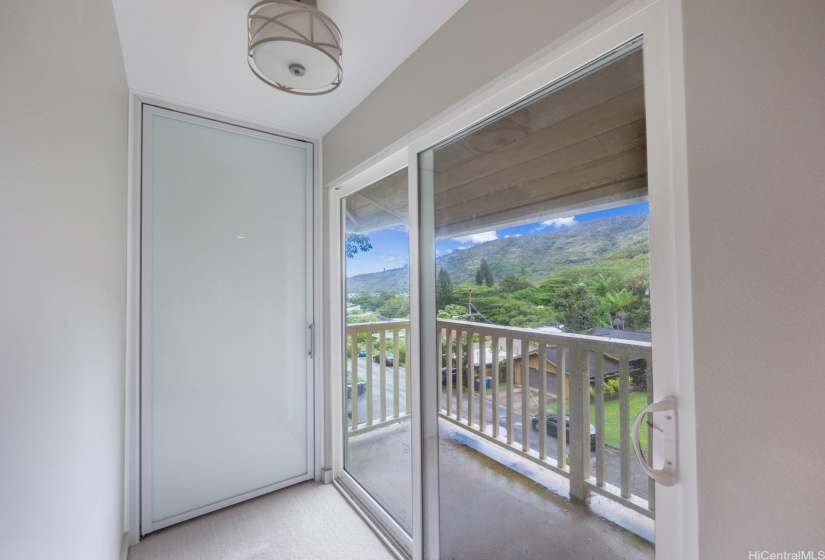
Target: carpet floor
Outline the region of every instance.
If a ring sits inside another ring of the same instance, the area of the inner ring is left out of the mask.
[[[395,558],[349,504],[333,486],[312,482],[307,482],[158,531],[129,549],[129,560],[353,560],[390,560]]]

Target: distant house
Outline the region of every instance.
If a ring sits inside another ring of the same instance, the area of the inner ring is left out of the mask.
[[[558,386],[558,369],[559,359],[557,346],[547,347],[546,355],[547,389],[548,393],[557,394]],[[529,378],[530,388],[538,389],[538,379],[539,354],[537,350],[532,350],[529,354]],[[605,380],[615,377],[619,374],[619,360],[606,354],[603,357],[603,370]],[[514,372],[514,381],[516,385],[522,385],[522,356],[516,356],[513,364]],[[570,395],[569,378],[569,368],[570,364],[569,349],[565,349],[565,394]],[[595,376],[595,355],[590,353],[590,383],[593,384]]]
[[[603,328],[593,328],[587,334],[589,335],[623,340],[652,343],[651,333],[638,332]],[[629,361],[630,376],[633,384],[640,390],[646,390],[647,382],[645,373],[647,372],[647,359],[637,356],[630,356]]]
[[[547,373],[547,393],[557,394],[558,384],[558,366],[559,362],[558,349],[555,345],[547,348],[545,359],[545,369]],[[588,335],[627,340],[650,342],[652,336],[648,333],[641,333],[600,328],[596,328],[587,333]],[[644,387],[644,373],[646,369],[646,359],[631,356],[629,362],[630,375],[633,384],[640,388]],[[608,354],[602,354],[602,366],[605,381],[619,376],[619,362],[618,358]],[[531,350],[528,355],[529,386],[534,389],[538,389],[538,381],[539,355],[538,350]],[[514,374],[514,381],[516,385],[522,385],[522,355],[516,355],[513,362]],[[569,349],[565,349],[565,394],[569,395],[569,372],[570,362]],[[596,353],[590,353],[590,385],[594,385],[595,377]],[[503,379],[506,374],[506,368],[502,365],[499,371]]]

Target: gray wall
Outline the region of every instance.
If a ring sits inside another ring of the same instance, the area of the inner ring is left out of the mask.
[[[823,367],[825,296],[825,116],[825,3],[820,0],[687,0],[683,8],[684,19],[695,348],[701,553],[703,558],[746,558],[744,550],[823,550],[822,523],[825,498],[825,435],[825,371]]]
[[[123,465],[126,185],[127,85],[111,0],[46,1],[4,0],[0,7],[0,559],[118,559],[123,528]]]
[[[825,102],[825,4],[819,0],[683,0],[696,378],[701,558],[746,558],[750,550],[790,551],[825,548],[821,536],[822,505],[825,501],[825,441],[820,428],[825,424],[825,372],[820,365],[825,347],[821,326],[825,311],[825,187]],[[604,3],[520,2],[523,12],[501,2],[472,0],[324,139],[325,178],[333,180],[445,110],[605,7]]]

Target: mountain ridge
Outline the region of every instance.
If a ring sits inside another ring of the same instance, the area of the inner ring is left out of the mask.
[[[646,214],[598,219],[540,233],[502,238],[475,245],[436,258],[437,269],[444,268],[450,276],[454,285],[475,282],[475,276],[482,259],[487,259],[496,282],[508,274],[521,275],[523,269],[529,281],[538,282],[554,272],[570,266],[589,264],[609,259],[629,258],[649,252],[648,241],[649,218]],[[399,294],[409,293],[409,266],[379,272],[362,274],[347,279],[346,291],[350,294],[392,292]]]

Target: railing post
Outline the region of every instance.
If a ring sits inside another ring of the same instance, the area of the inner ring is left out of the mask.
[[[529,340],[526,338],[522,338],[521,343],[521,388],[522,394],[521,405],[522,435],[521,433],[522,445],[522,450],[526,452],[530,449],[529,426],[529,399],[530,395],[529,378],[530,373],[529,369]]]
[[[582,500],[586,499],[587,493],[584,486],[584,482],[589,476],[589,379],[585,381],[585,373],[589,368],[585,367],[587,363],[587,352],[576,343],[570,347],[570,420],[570,439],[569,443],[570,465],[570,494],[571,498]],[[564,433],[565,421],[563,417],[558,417],[558,434]]]
[[[446,410],[446,414],[451,417],[453,413],[452,376],[452,369],[453,365],[452,352],[451,352],[453,336],[452,337],[453,330],[449,327],[446,331],[445,353],[446,355],[446,366],[442,365],[444,371],[442,381],[446,386],[447,403]],[[442,332],[440,328],[438,332]]]
[[[651,356],[646,356],[645,360],[645,373],[647,393],[647,405],[652,404],[653,400],[653,388],[652,365]],[[655,480],[648,477],[648,509],[655,512]],[[652,462],[653,452],[653,432],[652,423],[649,423],[647,428],[648,440],[648,445],[647,454],[648,460]]]
[[[539,421],[538,426],[539,446],[539,458],[543,460],[547,458],[547,435],[546,431],[547,397],[547,376],[546,372],[547,352],[547,347],[546,343],[539,342],[537,351],[538,353],[538,380],[539,402],[537,415]]]
[[[498,358],[500,351],[501,343],[502,339],[494,336],[491,341],[493,356],[492,369],[491,371],[493,379],[492,384],[492,411],[491,415],[492,429],[492,434],[494,438],[499,438],[499,390],[500,376]]]
[[[379,410],[381,423],[387,420],[386,394],[387,386],[386,357],[386,327],[383,326],[379,334],[380,348],[379,386],[380,396]]]
[[[464,377],[463,372],[464,368],[463,347],[464,333],[460,328],[455,331],[456,363],[457,363],[456,368],[457,372],[456,377],[456,389],[457,393],[456,402],[456,420],[461,422],[463,417],[463,389]],[[452,352],[451,348],[449,351]]]
[[[412,412],[412,380],[409,367],[410,361],[409,357],[410,349],[409,326],[404,330],[405,348],[405,416],[411,416]]]
[[[630,459],[630,421],[629,398],[629,359],[627,354],[623,352],[620,355],[619,392],[620,406],[620,468],[621,478],[620,482],[621,490],[621,496],[625,498],[629,498],[631,494],[630,484],[631,486]]]
[[[351,382],[350,391],[351,413],[351,430],[357,430],[358,426],[358,399],[359,395],[358,388],[358,364],[357,359],[358,349],[357,345],[358,333],[354,331],[351,333],[352,339],[351,364]]]
[[[399,339],[400,328],[394,328],[392,332],[393,338],[393,353],[394,357],[393,364],[393,417],[398,418],[400,417],[400,388],[399,367],[400,355],[399,350],[400,346]]]
[[[437,409],[440,413],[445,409],[444,402],[443,403],[444,398],[443,391],[439,384]],[[444,356],[439,353],[438,366],[439,370],[445,368]],[[442,330],[440,326],[437,326],[438,340],[439,351],[440,350],[442,339]]]
[[[557,407],[557,419],[564,419],[567,414],[567,400],[569,397],[567,388],[568,374],[572,375],[571,370],[568,364],[567,353],[573,350],[558,343],[556,347],[557,353],[557,397],[556,401]],[[561,469],[565,469],[566,465],[567,447],[567,439],[564,429],[557,431],[557,466]]]
[[[596,442],[596,472],[597,484],[600,488],[604,486],[604,448],[605,444],[604,439],[605,431],[604,408],[604,352],[595,352],[594,404],[595,412]]]
[[[483,333],[479,333],[479,368],[480,372],[479,383],[479,406],[478,410],[479,426],[481,432],[486,432],[486,343],[487,337]]]
[[[366,358],[366,421],[367,425],[372,425],[373,421],[373,355],[372,357],[373,347],[372,330],[368,330],[366,333],[367,347],[368,350]]]
[[[514,400],[513,391],[514,380],[513,351],[513,338],[508,336],[506,340],[506,415],[507,437],[507,443],[511,446],[514,442],[513,417]]]
[[[468,373],[467,377],[468,383],[466,392],[467,392],[468,403],[467,412],[467,425],[472,427],[474,414],[474,398],[475,394],[474,387],[475,372],[474,369],[475,365],[474,348],[474,333],[468,329],[467,336],[467,365]]]

